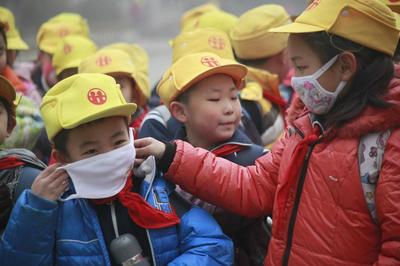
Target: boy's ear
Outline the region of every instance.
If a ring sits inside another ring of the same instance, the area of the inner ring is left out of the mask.
[[[56,150],[57,149],[52,148],[51,154],[51,158],[53,158],[57,161],[56,162],[62,163],[66,163],[68,162],[66,158],[63,154]]]
[[[180,122],[182,123],[186,123],[187,121],[187,115],[186,106],[182,103],[176,101],[172,101],[170,104],[169,108],[172,116]]]

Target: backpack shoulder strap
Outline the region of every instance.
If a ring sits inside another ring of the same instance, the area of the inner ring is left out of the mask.
[[[368,134],[362,137],[359,144],[358,152],[358,156],[359,170],[361,179],[361,183],[364,195],[372,220],[376,223],[377,219],[375,197],[375,192],[383,159],[385,147],[392,131],[388,130],[384,132],[372,133]]]

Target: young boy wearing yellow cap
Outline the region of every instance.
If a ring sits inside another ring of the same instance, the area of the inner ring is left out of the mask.
[[[268,4],[257,7],[246,12],[240,16],[237,22],[233,27],[230,33],[230,37],[237,61],[247,66],[249,70],[246,88],[242,91],[240,96],[242,107],[248,111],[257,127],[264,145],[271,146],[274,142],[282,133],[285,127],[284,118],[284,111],[291,98],[293,90],[288,86],[283,85],[290,68],[290,61],[288,57],[286,48],[288,35],[267,32],[271,28],[287,24],[291,22],[289,15],[282,6],[273,4]],[[280,88],[282,89],[286,99],[286,101],[281,97]]]
[[[129,260],[136,263],[148,259],[152,265],[231,265],[233,256],[232,243],[221,231],[216,222],[203,209],[184,207],[179,199],[173,192],[173,186],[156,176],[154,157],[151,157],[133,173],[132,169],[135,157],[132,134],[129,129],[128,122],[137,105],[126,102],[118,85],[113,78],[102,74],[77,74],[61,81],[46,93],[41,109],[49,139],[54,144],[56,156],[61,163],[50,166],[35,180],[31,188],[23,192],[13,210],[10,221],[0,241],[0,258],[9,265],[116,265]],[[128,250],[122,259],[118,250],[113,251],[114,257],[110,257],[110,243],[124,233],[136,236],[143,252]]]
[[[239,214],[253,216],[273,212],[272,236],[265,265],[400,265],[400,163],[400,80],[395,75],[392,58],[398,42],[399,34],[394,14],[382,1],[370,0],[316,0],[291,24],[270,30],[274,32],[289,33],[288,51],[295,70],[291,82],[301,105],[293,104],[290,117],[288,130],[273,146],[271,152],[262,157],[252,166],[242,167],[216,157],[210,153],[180,141],[168,145],[149,139],[139,139],[135,143],[138,158],[154,153],[164,164],[159,166],[167,171],[165,177],[190,192]]]
[[[146,104],[149,96],[149,92],[146,83],[138,82],[139,78],[139,72],[132,61],[128,53],[125,52],[120,49],[112,48],[104,48],[81,61],[78,69],[79,73],[99,73],[106,74],[114,78],[119,85],[126,101],[134,103],[139,107],[133,115],[131,125],[137,132],[140,125],[136,120],[142,120],[145,115],[148,111]]]
[[[1,149],[0,154],[0,232],[3,231],[7,223],[13,206],[19,196],[25,187],[29,187],[32,183],[34,179],[46,166],[36,158],[34,154],[27,150],[23,149]],[[4,142],[11,134],[16,125],[16,94],[15,90],[9,81],[2,76],[0,76],[0,144],[3,144]]]
[[[233,52],[228,35],[223,31],[213,28],[201,28],[194,30],[181,33],[171,42],[172,50],[172,59],[173,63],[185,56],[195,53],[206,52],[210,52],[226,59],[234,60]],[[142,122],[139,133],[139,137],[153,137],[159,140],[165,141],[169,141],[175,138],[176,131],[182,126],[180,122],[175,119],[170,113],[167,106],[161,105],[151,110]],[[252,143],[262,145],[261,139],[257,130],[250,117],[245,110],[242,110],[240,128],[250,139]]]
[[[241,117],[241,110],[238,95],[241,83],[247,72],[246,68],[232,60],[223,59],[212,53],[197,53],[184,56],[175,62],[165,73],[157,88],[157,92],[174,119],[179,122],[175,129],[173,139],[185,140],[195,146],[209,150],[218,156],[242,165],[253,164],[256,159],[265,153],[263,147],[252,144],[245,134],[238,128]],[[200,200],[179,188],[178,191],[182,196],[211,213],[217,220],[226,234],[233,239],[235,248],[235,265],[259,265],[264,259],[267,237],[263,238],[262,219],[248,219],[233,214],[216,206]]]

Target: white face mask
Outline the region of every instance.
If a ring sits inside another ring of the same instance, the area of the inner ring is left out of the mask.
[[[293,88],[296,92],[305,105],[312,113],[321,115],[327,113],[332,107],[336,101],[337,97],[346,85],[348,83],[345,81],[341,81],[334,92],[330,92],[324,89],[319,83],[317,79],[331,67],[336,61],[339,55],[336,55],[318,70],[314,74],[306,76],[300,77],[292,77],[291,83]]]
[[[74,186],[76,193],[71,195],[64,199],[59,199],[64,201],[77,198],[94,199],[108,198],[115,195],[123,189],[127,180],[129,173],[132,168],[136,154],[133,142],[133,134],[131,129],[130,132],[130,143],[114,150],[68,164],[59,168],[66,170],[70,177]]]

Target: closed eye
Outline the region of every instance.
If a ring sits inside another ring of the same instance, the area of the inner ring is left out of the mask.
[[[86,151],[81,154],[86,156],[90,155],[94,155],[98,152],[97,151],[96,149],[90,149]]]
[[[213,102],[217,102],[221,99],[217,98],[213,98],[211,99],[206,99],[209,101]]]
[[[123,146],[123,145],[128,143],[128,140],[124,139],[120,139],[122,140],[118,140],[115,142],[115,146]]]

